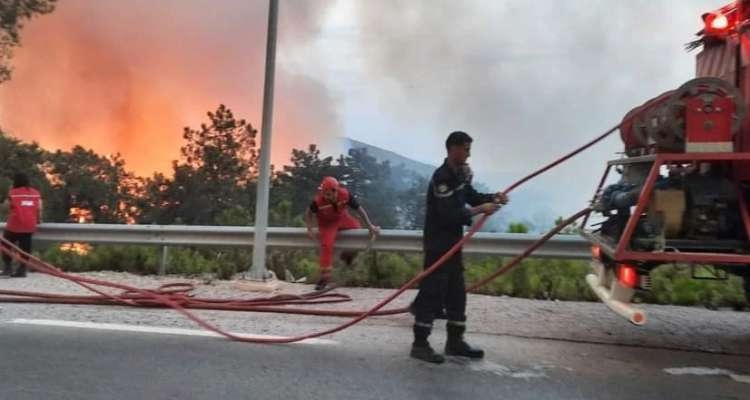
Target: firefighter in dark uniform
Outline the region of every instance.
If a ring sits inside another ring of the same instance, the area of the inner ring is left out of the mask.
[[[447,157],[442,165],[433,174],[426,197],[426,214],[423,239],[424,259],[424,268],[428,268],[463,237],[464,227],[471,225],[473,216],[482,213],[490,215],[499,209],[501,204],[506,204],[508,199],[503,193],[488,194],[478,193],[471,185],[472,174],[466,161],[470,155],[471,137],[464,132],[457,131],[450,134],[446,141]],[[411,351],[411,357],[434,363],[443,363],[444,357],[433,350],[427,339],[431,332],[434,318],[445,308],[447,316],[447,341],[445,347],[445,354],[473,358],[483,358],[484,352],[464,342],[466,298],[461,250],[460,250],[438,269],[421,282],[418,294],[412,306],[415,315],[414,332],[414,340]]]

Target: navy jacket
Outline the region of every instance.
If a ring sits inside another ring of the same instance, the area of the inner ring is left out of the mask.
[[[494,200],[494,194],[479,193],[471,186],[471,176],[462,169],[455,170],[445,161],[442,166],[436,169],[429,184],[426,196],[426,212],[424,228],[423,243],[427,264],[448,250],[462,238],[464,226],[470,226],[472,222],[471,214],[466,205],[476,206]],[[460,261],[460,253],[457,254],[456,260]]]

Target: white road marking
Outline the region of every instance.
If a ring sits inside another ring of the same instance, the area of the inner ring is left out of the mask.
[[[698,367],[685,367],[681,368],[670,368],[664,369],[665,372],[672,375],[687,375],[710,376],[727,376],[737,382],[750,384],[750,375],[745,375],[737,374],[732,371],[718,368]]]
[[[74,321],[39,319],[14,319],[6,322],[14,324],[63,327],[72,328],[104,330],[145,333],[165,334],[170,335],[200,336],[209,337],[224,337],[216,333],[210,331],[179,328],[121,324]],[[234,335],[248,338],[269,339],[282,339],[287,337],[281,336],[263,335],[229,332]],[[327,345],[338,344],[335,340],[317,339],[307,339],[297,343],[314,344],[322,344]]]
[[[529,380],[533,378],[546,378],[547,376],[541,367],[536,366],[531,369],[516,369],[485,360],[479,361],[465,361],[467,362],[458,361],[460,365],[467,367],[474,372],[491,373],[498,376]]]
[[[733,372],[724,369],[703,367],[685,367],[681,368],[670,368],[664,369],[665,372],[672,375],[693,375],[706,376],[729,375],[733,373]]]

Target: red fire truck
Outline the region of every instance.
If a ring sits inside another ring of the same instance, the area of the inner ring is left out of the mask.
[[[583,224],[582,235],[592,243],[593,271],[586,281],[609,307],[635,324],[645,324],[646,314],[630,303],[637,291],[650,289],[650,272],[662,264],[675,263],[708,268],[718,277],[730,273],[742,276],[746,293],[750,293],[750,115],[746,112],[750,98],[750,1],[738,1],[703,15],[703,26],[694,42],[688,44],[688,50],[698,49],[696,78],[675,89],[658,95],[627,113],[619,127],[626,157],[608,162],[595,194],[591,209]],[[607,180],[614,169],[616,181]]]

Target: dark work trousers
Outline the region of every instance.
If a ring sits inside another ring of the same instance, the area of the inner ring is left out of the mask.
[[[6,240],[16,245],[22,250],[27,253],[31,253],[32,241],[32,233],[22,233],[12,232],[5,229],[3,236]],[[11,269],[12,257],[4,252],[3,251],[3,256],[4,266],[6,270]],[[20,269],[25,271],[25,267],[23,264]],[[2,245],[7,248],[4,244]]]
[[[426,278],[420,284],[419,291],[414,303],[415,315],[415,336],[418,342],[424,339],[430,334],[435,315],[445,306],[448,321],[458,323],[466,322],[466,302],[467,296],[465,291],[464,270],[461,254],[459,251],[441,267]],[[426,255],[424,269],[428,268],[445,253],[443,252],[431,252]]]

